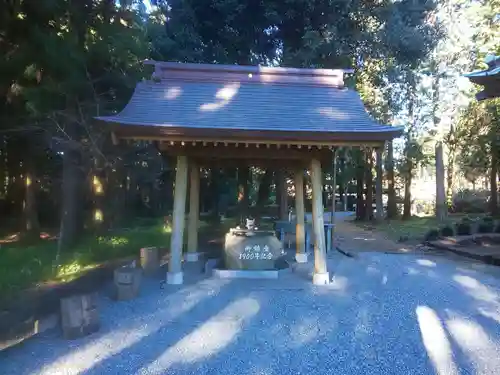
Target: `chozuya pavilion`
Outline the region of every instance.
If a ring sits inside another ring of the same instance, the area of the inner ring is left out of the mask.
[[[368,115],[358,93],[344,87],[344,70],[278,68],[249,66],[194,64],[146,61],[155,68],[151,80],[139,82],[130,101],[119,114],[97,118],[110,124],[114,143],[122,139],[155,141],[161,151],[177,159],[171,241],[167,277],[167,284],[183,284],[182,255],[188,180],[190,205],[188,220],[187,253],[183,255],[186,262],[198,261],[199,178],[201,166],[210,166],[216,161],[218,166],[232,165],[243,160],[249,165],[270,165],[294,170],[296,201],[296,262],[308,262],[305,244],[304,202],[304,170],[308,168],[311,174],[314,248],[313,284],[327,284],[329,280],[326,258],[324,227],[324,204],[322,196],[322,165],[331,163],[333,150],[341,145],[377,149],[377,190],[376,195],[377,211],[382,215],[382,152],[385,142],[399,136],[403,129],[375,123]]]

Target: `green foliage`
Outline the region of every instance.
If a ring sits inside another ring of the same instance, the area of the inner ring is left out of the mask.
[[[478,233],[490,233],[494,232],[495,226],[495,225],[494,221],[492,217],[484,217],[481,221],[478,226]]]
[[[450,237],[454,235],[454,231],[452,227],[448,226],[444,226],[446,227],[441,228],[440,232],[442,236],[446,237]]]
[[[457,224],[456,227],[456,234],[460,236],[469,235],[471,235],[471,224],[469,220],[463,220],[463,221]]]
[[[103,262],[133,256],[138,256],[140,248],[150,246],[165,247],[169,245],[170,231],[165,231],[162,223],[147,227],[140,227],[125,231],[118,231],[99,236],[89,234],[83,237],[77,246],[66,252],[62,253],[59,260],[60,266],[56,268],[54,263],[56,258],[57,246],[56,240],[44,240],[32,245],[28,246],[21,242],[3,245],[0,254],[0,295],[31,286],[37,283],[51,280],[60,281],[67,281]]]
[[[439,239],[440,235],[439,230],[435,229],[431,229],[426,233],[424,237],[424,241],[435,241]]]
[[[452,202],[451,211],[455,213],[483,213],[487,211],[489,192],[485,191],[476,191],[465,189],[454,194],[452,198]]]
[[[492,223],[481,222],[478,226],[478,233],[492,233],[494,230],[494,224]]]

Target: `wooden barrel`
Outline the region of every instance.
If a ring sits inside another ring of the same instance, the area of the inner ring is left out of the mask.
[[[72,296],[67,298],[61,299],[61,319],[63,334],[64,338],[71,339],[82,337],[98,331],[100,326],[99,316],[97,302],[97,293],[92,293],[90,294],[85,294]]]
[[[114,297],[118,300],[127,300],[132,299],[137,297],[139,293],[141,280],[141,270],[136,268],[128,267],[119,267],[114,272]]]
[[[140,258],[141,266],[146,276],[151,276],[157,274],[159,270],[160,266],[160,259],[158,249],[155,247],[140,248]]]

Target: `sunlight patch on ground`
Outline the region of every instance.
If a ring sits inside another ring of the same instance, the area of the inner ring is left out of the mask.
[[[56,279],[63,281],[67,281],[67,279],[76,274],[78,274],[81,272],[95,268],[97,265],[95,264],[83,266],[77,261],[59,267],[57,272]]]
[[[345,291],[347,288],[348,283],[348,279],[345,277],[338,275],[334,275],[329,286],[332,289],[340,291]]]
[[[416,261],[419,265],[429,267],[436,267],[436,263],[430,260],[426,259],[417,259]]]
[[[314,341],[320,334],[320,326],[316,318],[308,317],[304,317],[300,322],[296,324],[291,326],[290,330],[291,344],[294,347],[299,347],[307,344]]]
[[[384,275],[381,282],[383,285],[387,284],[388,279],[387,275]]]
[[[496,322],[500,324],[500,311],[497,307],[497,309],[491,309],[480,307],[479,309],[478,307],[478,312],[482,315],[488,318],[495,320]]]
[[[462,286],[466,288],[470,296],[471,296],[477,300],[487,302],[494,302],[498,303],[499,295],[486,286],[481,283],[476,279],[469,276],[461,275],[454,275],[453,280]]]
[[[456,315],[457,314],[449,313],[450,319],[446,320],[446,325],[451,335],[464,352],[469,356],[476,370],[475,374],[481,375],[492,374],[497,374],[500,367],[500,358],[498,354],[500,351],[500,345],[491,340],[487,333],[478,323]]]
[[[458,374],[458,371],[453,359],[453,355],[450,343],[440,320],[434,310],[426,306],[417,306],[416,311],[417,319],[419,326],[423,343],[430,359],[438,375],[449,375]]]
[[[377,239],[373,238],[359,237],[355,237],[352,239],[357,240],[370,241],[374,241]]]
[[[157,359],[145,368],[141,369],[140,373],[155,374],[164,374],[165,370],[177,363],[191,363],[202,360],[216,354],[228,346],[242,330],[247,321],[259,312],[260,308],[259,302],[252,298],[242,298],[232,303],[218,314],[207,321],[199,327],[179,341],[173,346],[169,348]]]
[[[101,244],[109,245],[115,247],[117,246],[121,246],[125,245],[129,243],[129,239],[125,237],[116,236],[108,237],[104,237],[100,236],[102,237],[98,237],[98,243]]]
[[[214,293],[208,293],[202,281],[168,296],[161,302],[164,312],[162,313],[157,310],[151,312],[151,320],[147,314],[129,326],[115,328],[101,336],[96,338],[90,337],[91,341],[77,350],[73,351],[61,358],[55,363],[47,366],[42,369],[41,374],[54,374],[64,368],[64,373],[81,373],[88,370],[97,364],[124,350],[157,331],[163,326],[195,307],[200,302],[216,293],[219,288],[228,283],[225,281],[220,281],[215,287]],[[157,316],[164,316],[165,319],[159,320]]]

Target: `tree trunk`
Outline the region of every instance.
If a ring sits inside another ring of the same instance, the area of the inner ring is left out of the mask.
[[[373,153],[371,149],[366,152],[366,171],[365,169],[366,177],[365,175],[366,183],[366,195],[365,216],[365,220],[371,220],[373,217]]]
[[[341,210],[346,211],[346,204],[347,184],[345,180],[345,154],[344,151],[341,155],[340,160],[340,173],[337,177],[339,188],[339,200],[342,204],[343,209]],[[341,176],[340,178],[338,177]]]
[[[0,136],[0,199],[5,198],[6,192],[5,188],[6,186],[7,177],[6,158],[6,141],[4,136]],[[0,211],[0,215],[2,214]]]
[[[498,185],[497,187],[498,164],[499,160],[498,155],[498,141],[495,133],[492,137],[491,146],[491,156],[490,179],[490,213],[495,216],[498,215]]]
[[[79,151],[69,146],[64,152],[63,159],[62,203],[62,211],[59,242],[58,246],[60,250],[65,250],[74,244],[80,232],[79,202],[81,201],[80,196],[80,187],[82,183],[81,172],[81,167]]]
[[[36,188],[37,184],[36,179],[30,168],[26,173],[25,178],[25,191],[24,214],[25,224],[24,228],[28,237],[32,239],[38,239],[40,234],[40,229],[38,217],[38,213],[36,207]]]
[[[386,164],[387,175],[388,185],[388,191],[387,214],[387,219],[395,219],[398,215],[395,186],[394,162],[393,155],[394,151],[393,150],[393,142],[389,140],[388,144]]]
[[[259,186],[257,198],[257,205],[262,207],[268,203],[269,196],[270,192],[270,186],[272,181],[272,177],[273,175],[271,170],[270,169],[266,169],[265,173],[262,177]]]
[[[217,167],[213,167],[211,170],[211,190],[213,206],[212,207],[212,217],[214,221],[218,222],[220,219],[220,190],[219,192],[220,186],[220,169]]]
[[[412,180],[413,166],[411,161],[408,161],[408,171],[406,177],[405,175],[404,190],[404,199],[403,220],[411,218],[411,188]]]
[[[247,166],[243,166],[238,168],[238,203],[240,215],[240,220],[242,220],[248,216],[249,204],[249,186],[250,168]]]
[[[365,218],[365,214],[366,210],[365,211],[364,190],[364,175],[365,177],[364,168],[364,164],[362,156],[358,157],[358,161],[356,169],[356,183],[357,181],[356,190],[357,195],[356,206],[356,220],[362,220]]]
[[[124,167],[122,161],[117,161],[116,166],[115,172],[109,171],[110,175],[109,179],[108,188],[113,192],[111,198],[112,202],[111,205],[112,205],[109,213],[110,217],[109,225],[112,228],[120,227],[122,224],[124,216],[124,210],[126,206],[126,185],[127,181],[124,172]],[[163,202],[163,199],[160,200]]]
[[[96,231],[101,231],[106,228],[105,219],[107,220],[107,214],[109,214],[109,211],[105,210],[106,194],[106,174],[103,168],[103,161],[100,157],[95,157],[94,172],[92,177],[91,186],[92,201],[93,205],[92,225]]]
[[[284,170],[281,169],[276,171],[275,176],[276,176],[275,180],[276,188],[276,197],[277,203],[279,207],[279,220],[288,220],[288,195],[286,179],[286,174]]]
[[[453,150],[449,150],[448,153],[447,163],[446,178],[446,209],[448,208],[452,201],[453,192],[454,176],[454,172],[455,156]]]
[[[444,182],[444,174],[443,147],[442,142],[437,142],[435,148],[435,156],[436,178],[436,216],[439,222],[444,222],[447,212],[447,208],[445,191]]]

